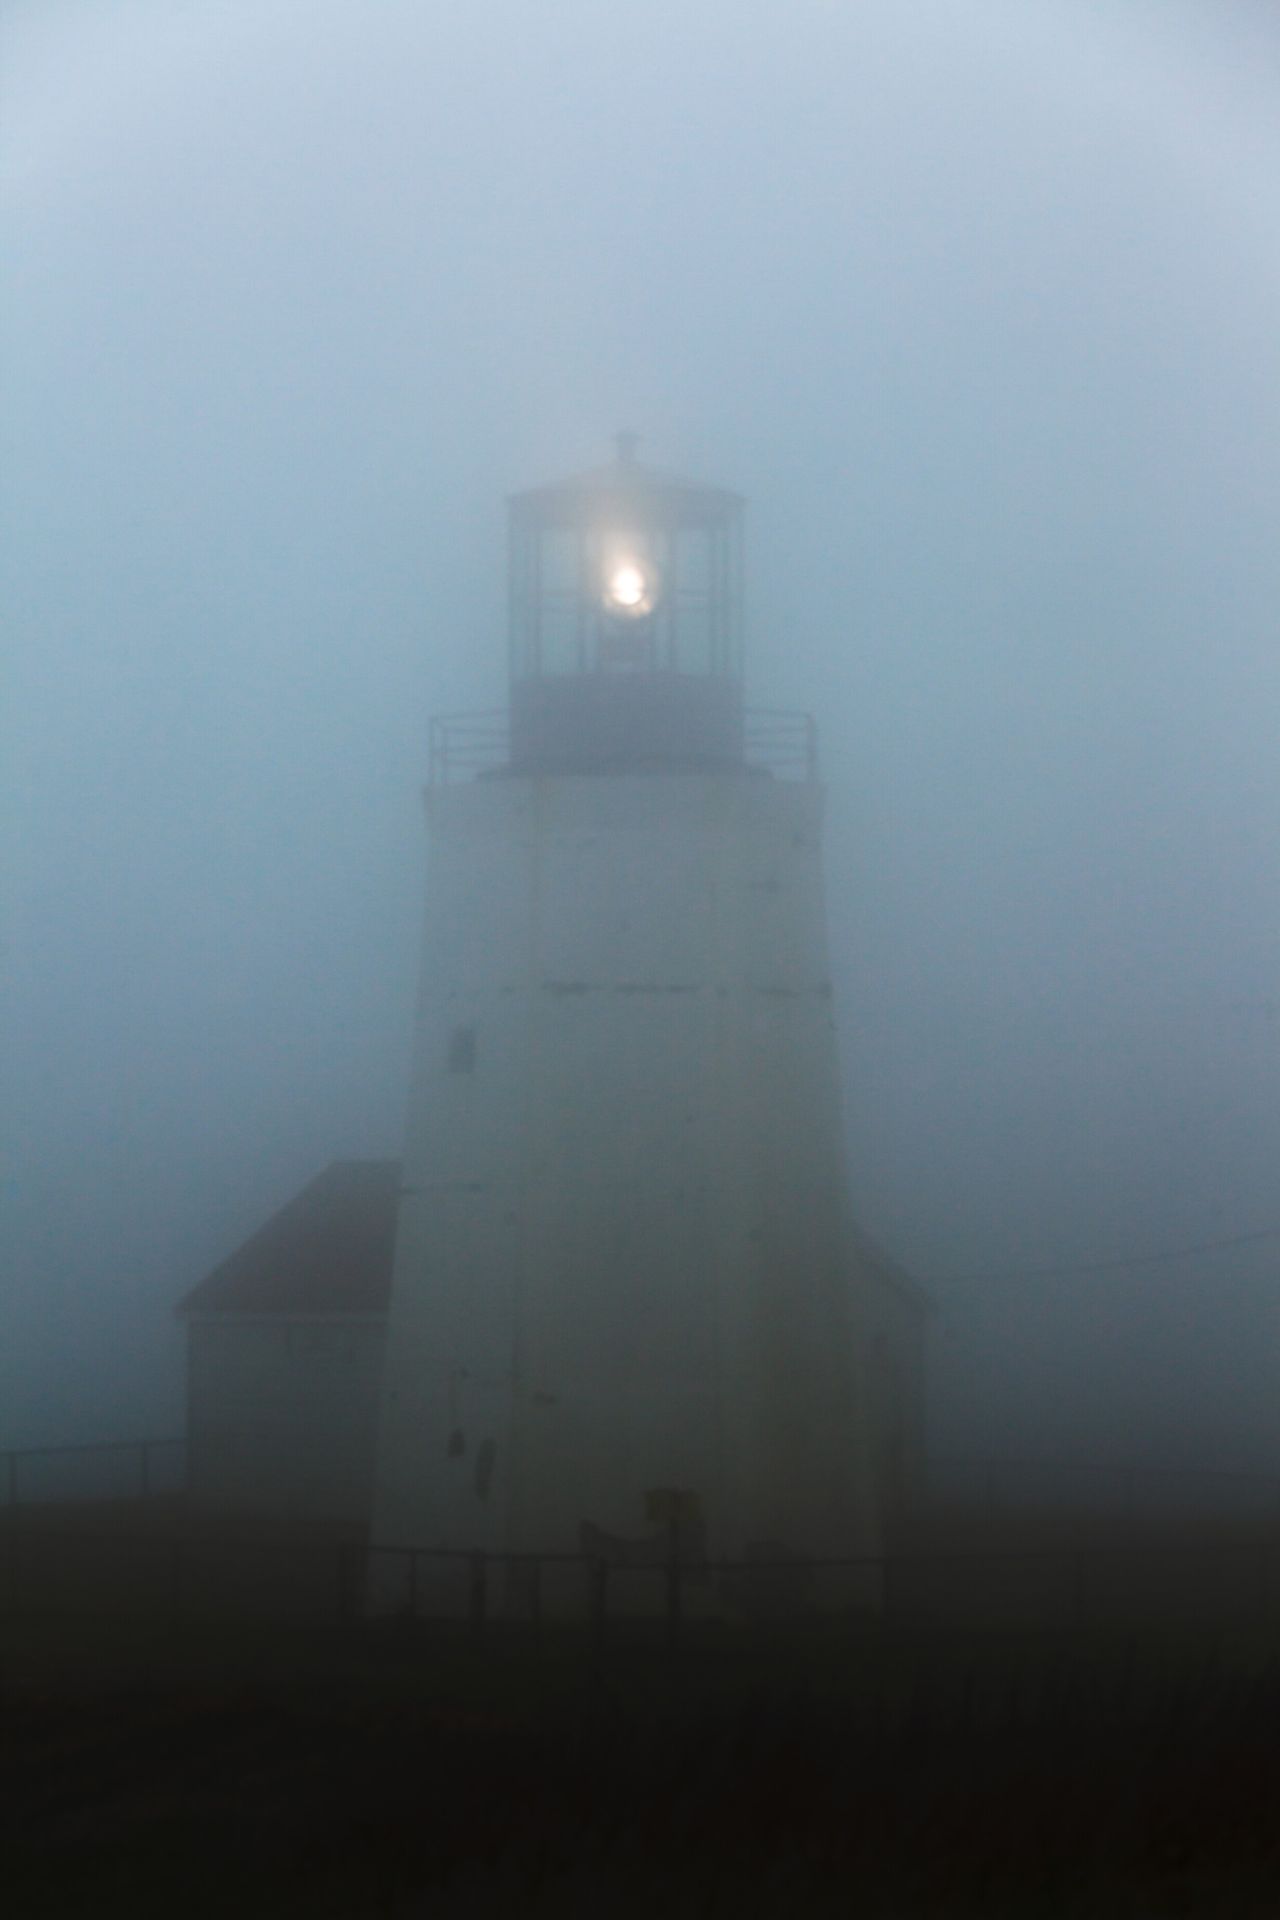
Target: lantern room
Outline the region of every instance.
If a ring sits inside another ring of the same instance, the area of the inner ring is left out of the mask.
[[[509,499],[511,770],[532,773],[591,773],[732,770],[742,766],[742,498],[729,490],[691,483],[640,464],[634,435],[619,434],[614,462],[566,481],[518,493]]]

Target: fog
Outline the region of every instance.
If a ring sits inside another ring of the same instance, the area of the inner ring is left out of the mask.
[[[1280,20],[1245,0],[732,0],[325,4],[41,4],[9,6],[4,29],[3,600],[7,635],[5,1253],[0,1310],[0,1446],[178,1429],[183,1386],[175,1301],[330,1158],[399,1152],[420,931],[427,716],[504,697],[504,494],[601,460],[617,427],[641,432],[643,456],[749,496],[749,697],[817,712],[827,790],[831,936],[859,1217],[935,1294],[932,1426],[936,1450],[1254,1465],[1280,1463],[1278,985],[1280,316]]]

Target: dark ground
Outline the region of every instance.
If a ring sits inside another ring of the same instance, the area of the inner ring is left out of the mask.
[[[677,1656],[620,1638],[595,1657],[575,1638],[519,1648],[496,1638],[482,1651],[441,1633],[97,1633],[65,1659],[58,1629],[31,1623],[9,1634],[0,1701],[5,1910],[16,1915],[87,1915],[595,1913],[1066,1916],[1276,1915],[1280,1910],[1280,1646],[1211,1640],[1163,1642],[811,1635],[687,1645]]]
[[[0,1897],[5,1915],[146,1916],[576,1914],[964,1916],[1117,1920],[1280,1916],[1280,1626],[1245,1554],[1239,1595],[1209,1623],[1073,1604],[1017,1626],[910,1617],[732,1628],[691,1618],[674,1653],[664,1648],[661,1622],[612,1621],[601,1648],[582,1627],[489,1624],[480,1642],[462,1625],[341,1622],[333,1606],[275,1622],[201,1612],[199,1591],[174,1598],[160,1550],[153,1584],[101,1594],[130,1604],[85,1606],[74,1557],[42,1600],[19,1582],[0,1621]],[[942,1561],[930,1578],[943,1593],[950,1578]]]

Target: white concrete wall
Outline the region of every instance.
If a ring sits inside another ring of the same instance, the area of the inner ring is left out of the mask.
[[[192,1315],[188,1323],[188,1426],[191,1485],[194,1496],[204,1504],[239,1511],[364,1522],[370,1509],[380,1375],[385,1342],[385,1320],[380,1316],[259,1317],[240,1314]]]
[[[818,790],[744,775],[489,780],[432,793],[425,952],[379,1446],[374,1540],[575,1551],[584,1520],[626,1536],[645,1534],[644,1491],[665,1485],[694,1489],[703,1505],[712,1552],[732,1555],[767,1542],[810,1553],[875,1549],[868,1404],[850,1263],[839,1071],[826,955]]]

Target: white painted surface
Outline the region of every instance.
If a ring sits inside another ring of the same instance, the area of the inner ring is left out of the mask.
[[[382,1316],[262,1316],[224,1313],[191,1316],[188,1325],[188,1423],[191,1487],[202,1504],[241,1511],[363,1523],[370,1508],[379,1384],[387,1324]]]
[[[704,1511],[711,1554],[732,1556],[768,1543],[809,1554],[874,1552],[873,1458],[847,1205],[839,1072],[827,966],[818,789],[748,776],[494,779],[432,792],[424,962],[378,1451],[373,1540],[459,1547],[577,1551],[583,1521],[631,1538],[646,1534],[645,1491],[670,1486],[695,1490]]]

